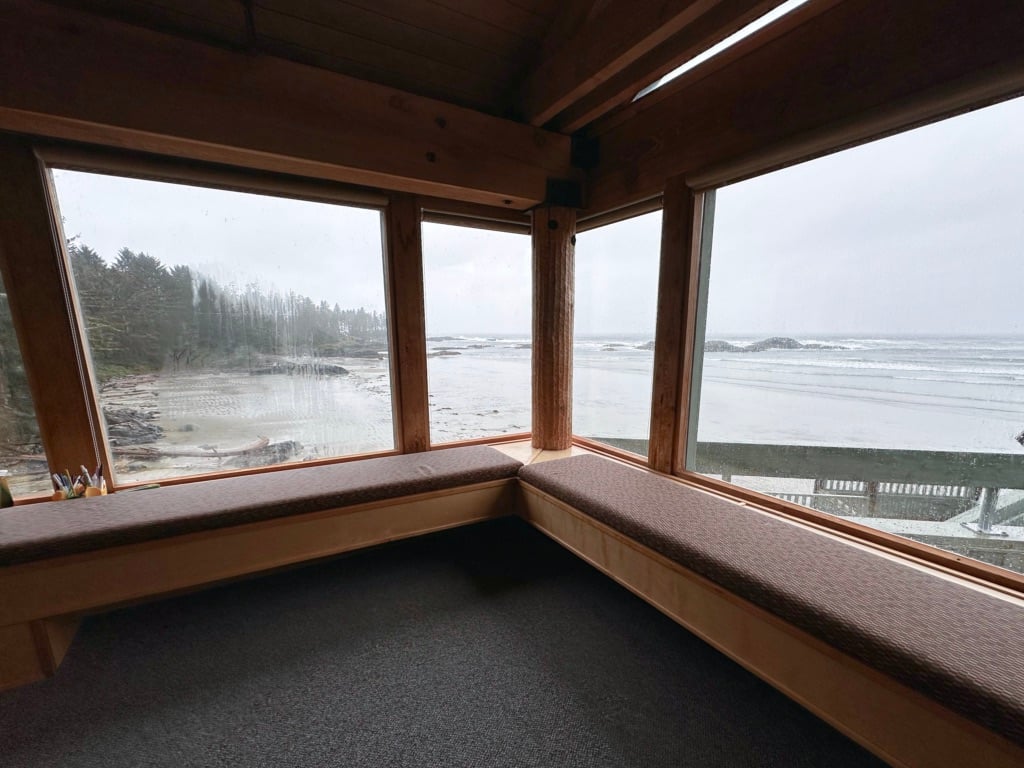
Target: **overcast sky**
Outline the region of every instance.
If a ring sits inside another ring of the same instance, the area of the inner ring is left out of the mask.
[[[1024,101],[1018,99],[737,184],[717,191],[708,319],[709,335],[734,333],[975,334],[1024,332]]]
[[[717,195],[708,320],[709,335],[748,334],[1024,334],[1024,98],[1013,101],[721,189]],[[112,262],[121,246],[149,253],[168,265],[187,264],[226,285],[258,282],[264,289],[289,290],[347,308],[385,309],[379,214],[375,211],[68,171],[54,171],[65,230]],[[528,334],[530,326],[529,239],[524,236],[429,224],[423,227],[428,334]],[[579,235],[576,250],[577,334],[627,334],[653,337],[660,238],[660,212]]]

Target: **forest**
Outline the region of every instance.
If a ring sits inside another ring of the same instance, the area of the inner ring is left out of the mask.
[[[283,294],[254,284],[225,286],[183,265],[168,266],[147,253],[122,248],[110,264],[88,246],[73,239],[66,246],[94,371],[101,384],[113,377],[138,373],[206,368],[258,369],[277,358],[376,356],[387,344],[386,315],[362,308],[344,309],[292,293]],[[0,287],[0,454],[29,453],[38,440],[30,395],[4,290]]]

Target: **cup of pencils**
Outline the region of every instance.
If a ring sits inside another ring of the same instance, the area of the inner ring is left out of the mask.
[[[95,473],[90,473],[83,464],[80,468],[82,473],[74,477],[66,469],[64,473],[53,473],[52,477],[55,489],[52,500],[62,500],[107,495],[107,490],[105,480],[102,473],[102,463],[96,467]]]

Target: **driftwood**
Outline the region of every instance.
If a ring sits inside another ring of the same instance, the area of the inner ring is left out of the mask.
[[[219,450],[215,447],[199,447],[192,449],[155,448],[146,446],[132,446],[114,447],[110,449],[115,457],[148,458],[150,459],[170,457],[215,458],[233,456],[241,456],[266,449],[270,442],[269,438],[261,436],[254,443],[238,448],[227,450]]]

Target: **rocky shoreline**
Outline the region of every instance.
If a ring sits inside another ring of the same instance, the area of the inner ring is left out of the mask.
[[[704,352],[718,353],[723,352],[733,352],[744,353],[759,352],[771,350],[845,350],[847,347],[817,343],[802,343],[792,338],[786,337],[772,337],[745,345],[738,345],[722,340],[708,340],[704,346]]]

